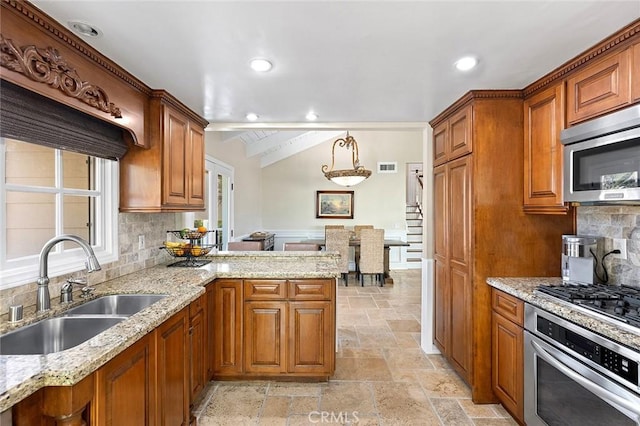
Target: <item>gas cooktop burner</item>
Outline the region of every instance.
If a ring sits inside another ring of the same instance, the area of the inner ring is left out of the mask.
[[[640,328],[640,289],[626,286],[618,286],[597,284],[585,285],[567,283],[560,286],[539,286],[536,291],[540,294],[548,296],[554,299],[559,299],[569,304],[576,305],[598,313],[615,320],[621,322],[628,324],[634,327]]]

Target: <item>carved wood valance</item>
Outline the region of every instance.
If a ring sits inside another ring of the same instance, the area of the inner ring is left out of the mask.
[[[18,47],[9,39],[0,34],[0,66],[22,74],[34,81],[46,84],[61,91],[68,96],[78,99],[88,105],[108,113],[116,118],[123,118],[120,109],[110,101],[107,93],[98,86],[82,80],[74,68],[69,65],[54,47],[40,48],[33,45]]]

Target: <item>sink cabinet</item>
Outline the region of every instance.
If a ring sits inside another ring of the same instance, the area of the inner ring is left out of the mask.
[[[244,280],[219,280],[215,282],[214,313],[215,342],[214,363],[214,378],[303,377],[325,380],[334,373],[335,365],[335,279],[248,279]]]
[[[155,377],[156,365],[154,332],[148,334],[97,371],[95,375],[95,404],[92,405],[93,411],[92,417],[98,425],[122,425],[126,424],[147,425],[156,424],[155,418],[156,384]]]
[[[159,326],[156,330],[157,364],[157,423],[163,425],[186,425],[189,421],[189,375],[188,334],[189,308],[186,307]]]
[[[190,307],[185,307],[77,384],[72,386],[50,386],[42,389],[12,407],[13,426],[53,425],[78,426],[89,424],[93,426],[112,425],[187,425],[189,421],[189,343],[188,336]]]

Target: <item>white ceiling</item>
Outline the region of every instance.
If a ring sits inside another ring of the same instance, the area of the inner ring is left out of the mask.
[[[639,17],[640,0],[436,1],[211,1],[31,0],[38,7],[63,24],[71,20],[85,21],[101,29],[103,36],[83,39],[151,87],[167,90],[210,122],[211,129],[335,129],[420,127],[470,89],[521,89]],[[303,139],[311,146],[318,135],[291,134],[289,139],[281,139],[271,130],[267,133],[243,134],[248,156],[251,145],[266,138],[272,145],[261,145],[262,164],[278,161],[273,152],[287,153],[287,145]],[[479,57],[479,67],[468,73],[457,72],[452,65],[459,57],[471,54]],[[267,57],[275,64],[269,73],[257,74],[249,68],[250,58]],[[311,110],[320,115],[317,122],[309,125],[304,116]],[[257,123],[248,123],[244,115],[252,111],[260,116]]]

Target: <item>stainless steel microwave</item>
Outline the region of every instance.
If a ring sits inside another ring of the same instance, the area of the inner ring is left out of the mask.
[[[563,145],[564,201],[588,204],[631,204],[640,205],[640,105],[633,106],[561,131],[561,141]]]

